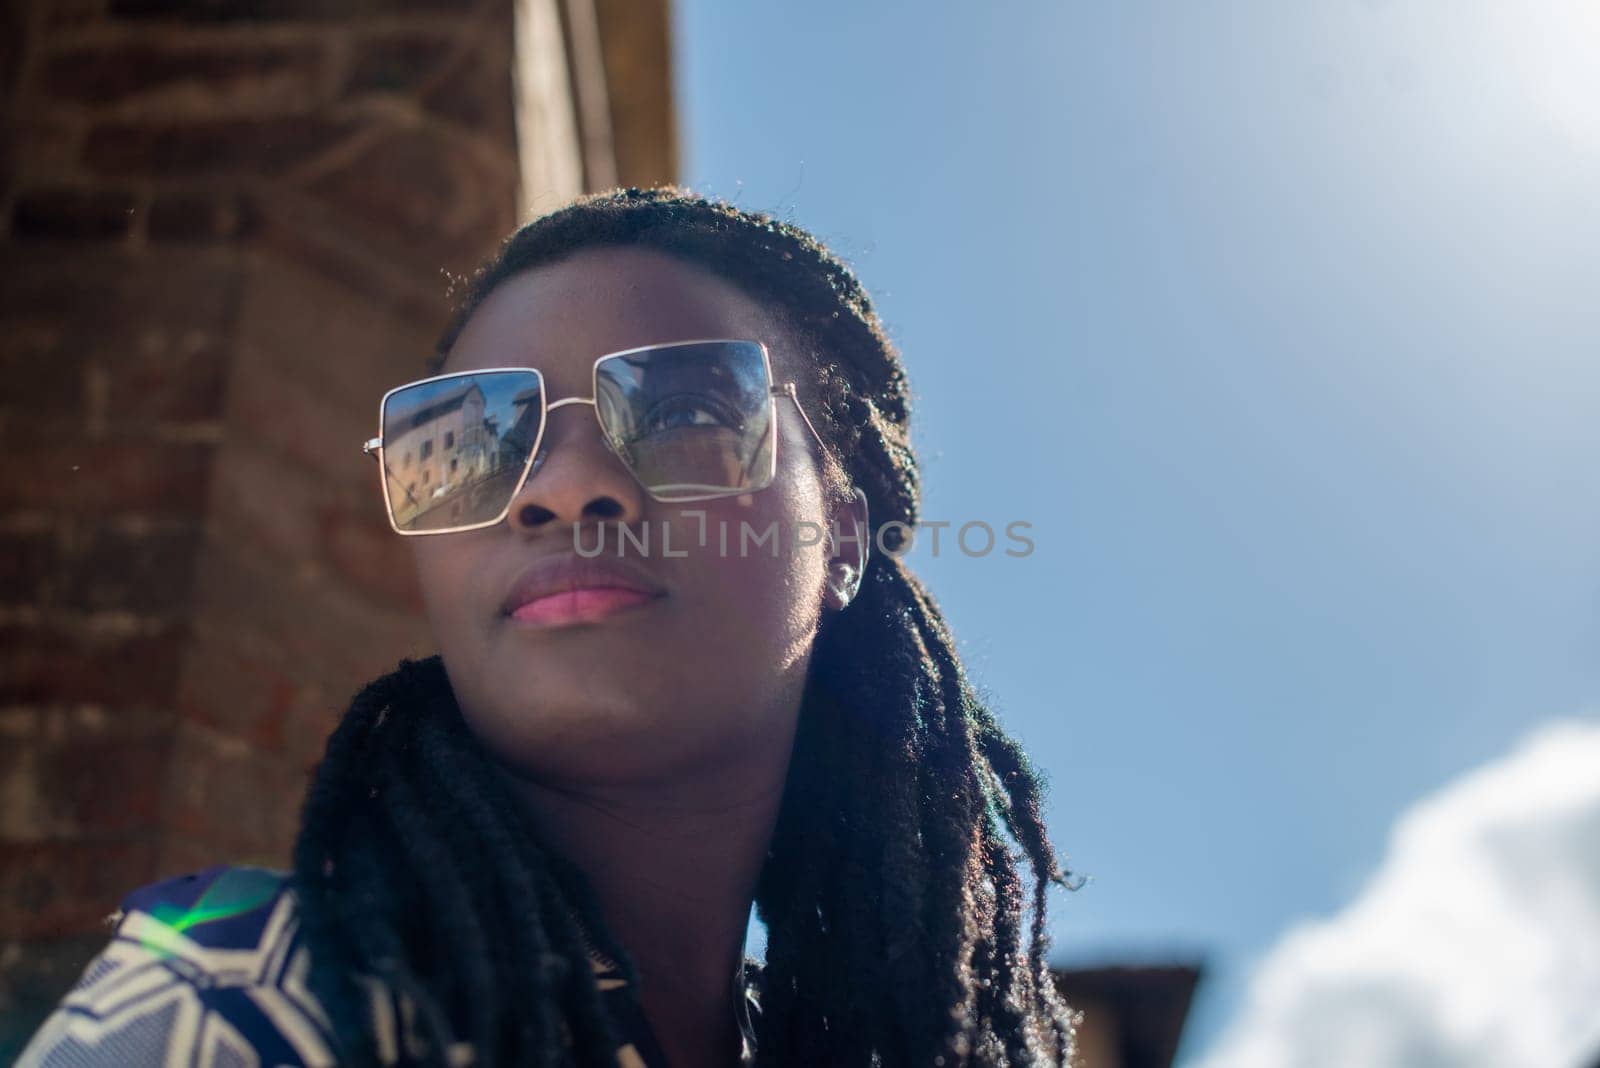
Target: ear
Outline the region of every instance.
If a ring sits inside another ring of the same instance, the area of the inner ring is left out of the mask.
[[[831,610],[841,610],[852,601],[859,589],[870,554],[871,535],[867,499],[864,491],[858,487],[854,491],[854,496],[841,507],[835,515],[829,535],[831,548],[824,591],[824,603]]]

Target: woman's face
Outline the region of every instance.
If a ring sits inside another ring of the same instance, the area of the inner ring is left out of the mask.
[[[660,503],[649,496],[605,444],[591,405],[568,405],[548,413],[542,464],[534,469],[503,522],[487,529],[410,539],[425,605],[458,701],[472,730],[510,770],[551,785],[635,781],[717,769],[724,762],[789,749],[812,641],[829,592],[829,542],[793,550],[789,533],[804,523],[830,525],[812,438],[791,402],[778,398],[777,474],[771,486],[748,495],[679,504]],[[550,401],[591,395],[593,362],[600,355],[650,344],[704,338],[748,338],[768,344],[776,383],[793,378],[789,338],[779,335],[761,306],[716,275],[663,254],[640,249],[599,249],[510,277],[481,303],[457,338],[444,372],[516,365],[541,369]],[[648,529],[650,553],[626,556],[662,592],[654,599],[594,621],[539,627],[506,615],[503,606],[518,576],[537,560],[575,552],[574,522],[585,551],[593,552],[604,527],[604,558],[616,560],[619,524]],[[737,549],[741,520],[758,533],[776,522],[780,549]],[[727,524],[729,551],[719,552],[718,524]],[[667,529],[673,556],[660,550]]]

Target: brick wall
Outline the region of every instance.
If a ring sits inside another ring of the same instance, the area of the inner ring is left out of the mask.
[[[518,204],[565,199],[593,168],[570,88],[585,75],[636,99],[668,100],[664,4],[640,5],[662,28],[656,41],[601,42],[604,54],[642,56],[608,76],[569,62],[572,0],[60,0],[0,6],[0,373],[0,1061],[5,1061],[107,937],[103,920],[126,890],[159,877],[225,860],[285,866],[307,774],[338,714],[364,680],[431,649],[404,546],[383,521],[374,465],[358,448],[375,430],[381,392],[417,374],[446,316],[446,273],[467,274],[517,222]],[[638,184],[672,179],[671,137],[647,120],[633,145],[601,144]],[[564,188],[518,189],[529,173],[576,176]]]

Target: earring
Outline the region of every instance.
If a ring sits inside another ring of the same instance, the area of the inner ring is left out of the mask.
[[[840,609],[847,607],[855,598],[859,592],[870,555],[870,542],[861,542],[860,546],[862,550],[860,567],[842,562],[838,565],[843,571],[839,581],[833,584],[834,593],[841,602]],[[853,495],[862,508],[862,524],[857,536],[863,538],[869,538],[870,524],[867,520],[867,498],[863,489],[855,487]]]
[[[846,606],[854,600],[859,591],[863,577],[861,572],[855,568],[845,565],[843,578],[836,588],[842,602],[841,608]]]

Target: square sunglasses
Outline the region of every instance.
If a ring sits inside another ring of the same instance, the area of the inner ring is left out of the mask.
[[[776,397],[788,397],[825,454],[828,448],[801,406],[794,381],[773,385],[770,357],[765,345],[753,340],[707,339],[651,345],[602,355],[593,362],[591,396],[549,400],[542,374],[535,368],[491,368],[438,375],[391,389],[380,400],[380,435],[364,442],[363,451],[379,462],[384,503],[394,531],[407,536],[454,533],[492,526],[505,519],[515,498],[544,457],[542,446],[549,413],[565,405],[591,405],[607,445],[651,498],[670,503],[708,500],[754,492],[769,486],[776,474]]]

